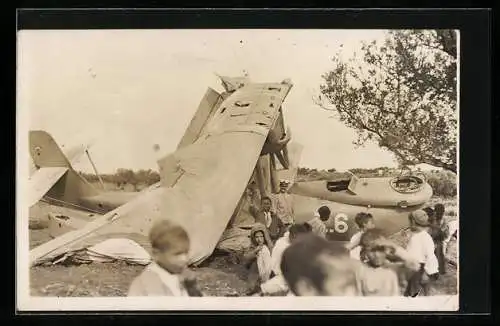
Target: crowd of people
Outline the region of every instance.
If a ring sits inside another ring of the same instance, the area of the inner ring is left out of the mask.
[[[443,220],[444,206],[440,204],[410,213],[409,222],[410,238],[405,248],[387,238],[377,225],[376,220],[370,213],[360,212],[354,217],[358,230],[347,244],[327,240],[328,226],[324,223],[330,219],[331,212],[327,206],[319,207],[315,216],[305,223],[294,223],[293,209],[286,192],[288,183],[280,182],[281,192],[275,197],[262,197],[259,209],[255,207],[251,211],[256,221],[250,233],[251,247],[243,253],[241,261],[247,271],[248,290],[246,295],[258,296],[409,296],[428,295],[433,282],[447,272],[445,255],[450,238],[456,235],[456,230],[451,234]],[[154,224],[150,232],[153,262],[131,283],[128,296],[204,296],[197,286],[193,275],[187,268],[190,237],[183,228],[165,220]]]

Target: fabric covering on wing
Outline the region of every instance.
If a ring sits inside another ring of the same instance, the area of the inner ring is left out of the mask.
[[[30,191],[28,207],[32,206],[38,202],[59,180],[69,169],[66,167],[44,167],[35,171],[29,179],[29,187]]]
[[[133,240],[125,238],[111,238],[98,243],[96,245],[73,252],[69,252],[55,259],[51,264],[63,263],[67,264],[70,263],[77,264],[97,262],[100,263],[109,263],[118,261],[122,261],[129,264],[148,265],[152,260],[150,254],[143,247]]]

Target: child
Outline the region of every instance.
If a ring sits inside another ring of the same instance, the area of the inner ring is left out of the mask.
[[[434,254],[435,248],[432,237],[428,234],[429,220],[425,211],[421,210],[417,210],[409,214],[409,216],[411,235],[407,247],[407,251],[416,258],[420,265],[419,270],[412,275],[408,281],[408,284],[404,295],[414,297],[421,293],[424,295],[428,295],[429,285],[430,280],[438,278],[438,262],[435,253]]]
[[[366,263],[359,269],[357,277],[358,287],[363,296],[401,296],[398,275],[401,275],[403,269],[414,271],[418,270],[418,262],[404,249],[384,237],[381,230],[374,228],[365,231],[361,237],[360,244],[362,254],[366,259]]]
[[[307,222],[311,227],[313,233],[323,238],[326,238],[327,230],[327,226],[326,228],[325,222],[329,220],[331,212],[328,206],[322,206],[317,210],[318,216]]]
[[[144,269],[142,273],[133,280],[129,289],[128,296],[201,296],[201,292],[197,291],[195,282],[192,277],[185,277],[181,276],[187,267],[190,244],[189,238],[187,232],[180,226],[166,220],[161,220],[153,225],[149,234],[149,238],[152,248],[152,255],[153,261]],[[193,289],[191,294],[189,288]]]
[[[285,249],[281,262],[282,275],[288,287],[294,296],[356,296],[360,294],[357,286],[356,277],[360,262],[350,258],[348,252],[345,247],[337,242],[330,242],[325,239],[314,234],[309,234],[300,237]]]
[[[245,265],[249,271],[248,278],[250,288],[249,295],[259,291],[261,283],[266,282],[270,277],[272,270],[271,252],[272,248],[272,242],[265,226],[257,222],[252,229],[250,237],[252,245],[248,252],[244,254],[243,259]]]
[[[374,220],[372,215],[370,213],[360,212],[355,217],[355,222],[359,229],[359,231],[352,236],[350,242],[345,246],[350,252],[350,256],[354,259],[361,260],[360,251],[361,253],[360,240],[363,234],[368,230],[375,228]]]
[[[281,266],[280,267],[283,253],[290,244],[294,242],[302,236],[311,233],[311,229],[307,227],[306,222],[301,224],[294,224],[290,227],[288,232],[276,242],[272,251],[271,259],[272,263],[272,271],[270,279],[262,284],[260,288],[261,292],[260,295],[282,295],[289,292],[285,281],[282,275]]]
[[[261,198],[261,207],[260,211],[256,214],[255,218],[256,222],[265,225],[268,230],[270,236],[273,241],[275,241],[279,238],[286,232],[286,228],[283,223],[271,209],[272,207],[272,200],[266,196]]]

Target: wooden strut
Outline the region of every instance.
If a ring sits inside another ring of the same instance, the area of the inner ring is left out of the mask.
[[[262,160],[262,155],[257,161],[256,168],[255,166],[256,178],[256,182],[259,189],[260,194],[260,198],[267,196],[267,194],[265,184],[264,168]]]
[[[90,154],[89,153],[87,148],[85,151],[85,152],[92,166],[95,173],[95,174],[99,180],[100,183],[103,190],[106,190],[105,187],[104,183],[101,177],[98,172],[94,163],[91,158]]]
[[[285,169],[289,169],[289,165],[288,152],[286,145],[283,149],[283,154],[282,152],[278,152],[274,153],[278,159],[280,163],[283,167]]]
[[[279,191],[279,182],[276,168],[276,164],[275,155],[271,153],[272,154],[268,154],[270,159],[270,173],[271,189],[273,193],[278,193]]]

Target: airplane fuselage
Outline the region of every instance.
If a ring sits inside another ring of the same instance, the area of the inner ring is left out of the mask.
[[[320,199],[298,195],[292,195],[295,215],[295,221],[298,223],[306,222],[314,218],[314,214],[318,208],[324,205],[328,206],[332,212],[330,218],[326,223],[329,230],[329,239],[333,241],[349,241],[353,234],[359,231],[354,219],[357,213],[366,212],[373,214],[375,225],[382,230],[388,236],[393,234],[409,226],[409,213],[422,207],[424,204],[413,206],[407,208],[391,207],[372,207],[352,205]]]

